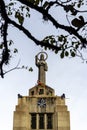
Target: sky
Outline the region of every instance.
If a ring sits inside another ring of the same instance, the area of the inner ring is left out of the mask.
[[[33,68],[33,72],[30,72],[26,70],[15,70],[5,75],[4,79],[0,78],[0,116],[0,124],[1,130],[12,130],[13,128],[13,113],[18,102],[17,94],[19,93],[24,96],[28,95],[29,89],[34,86],[37,82],[38,76],[38,69],[35,65],[35,55],[41,51],[43,49],[40,47],[35,45],[35,43],[28,39],[23,33],[11,26],[9,28],[9,38],[13,39],[15,44],[12,46],[17,47],[19,51],[18,54],[13,55],[10,64],[5,68],[9,69],[16,66],[18,64],[19,60],[20,62],[19,66],[23,65],[28,66]],[[87,108],[87,100],[86,102],[87,96],[87,79],[86,81],[87,73],[87,64],[81,62],[83,61],[79,58],[70,58],[60,59],[59,55],[57,55],[51,51],[47,51],[48,57],[47,62],[48,66],[48,70],[46,74],[46,84],[53,88],[55,91],[56,95],[61,96],[64,92],[66,96],[66,104],[68,107],[69,112],[70,110],[70,118],[71,130],[82,130],[86,128],[87,120],[86,112]],[[57,30],[53,27],[52,28],[51,23],[43,22],[41,15],[37,15],[37,13],[33,11],[32,18],[31,16],[31,21],[26,21],[26,26],[36,37],[41,39],[44,36],[48,34],[57,34]]]

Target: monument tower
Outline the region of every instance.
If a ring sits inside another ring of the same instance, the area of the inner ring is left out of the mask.
[[[36,55],[35,58],[35,63],[38,68],[38,80],[37,85],[36,85],[30,89],[29,90],[29,95],[27,96],[21,96],[19,93],[18,96],[18,104],[17,104],[14,112],[13,123],[13,130],[70,130],[70,113],[67,109],[67,107],[65,103],[65,97],[64,93],[62,96],[56,96],[55,93],[54,89],[46,85],[46,72],[48,69],[47,65],[46,60],[48,56],[47,53],[43,52],[41,52]]]

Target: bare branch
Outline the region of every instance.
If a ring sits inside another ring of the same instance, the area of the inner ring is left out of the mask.
[[[62,3],[60,4],[63,4],[71,2],[73,0],[67,0],[64,2],[60,0],[56,0]]]
[[[19,64],[20,60],[17,65],[11,69],[5,72],[3,72],[3,75],[5,75],[5,74],[10,72],[14,70],[20,69],[24,69],[24,67],[19,67]]]

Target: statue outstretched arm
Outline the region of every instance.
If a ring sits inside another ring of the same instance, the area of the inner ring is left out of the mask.
[[[48,71],[48,67],[46,62],[45,61],[45,66],[44,70],[47,71]]]

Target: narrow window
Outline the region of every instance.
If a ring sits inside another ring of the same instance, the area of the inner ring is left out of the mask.
[[[49,91],[49,95],[52,96],[52,91]]]
[[[44,129],[44,114],[39,114],[39,129]]]
[[[52,123],[52,114],[47,114],[47,129],[52,129],[53,128]]]
[[[39,94],[44,94],[44,89],[40,89],[39,92]]]
[[[31,114],[31,127],[32,129],[36,129],[36,114]]]
[[[34,95],[34,91],[32,91],[31,93],[32,97]]]

